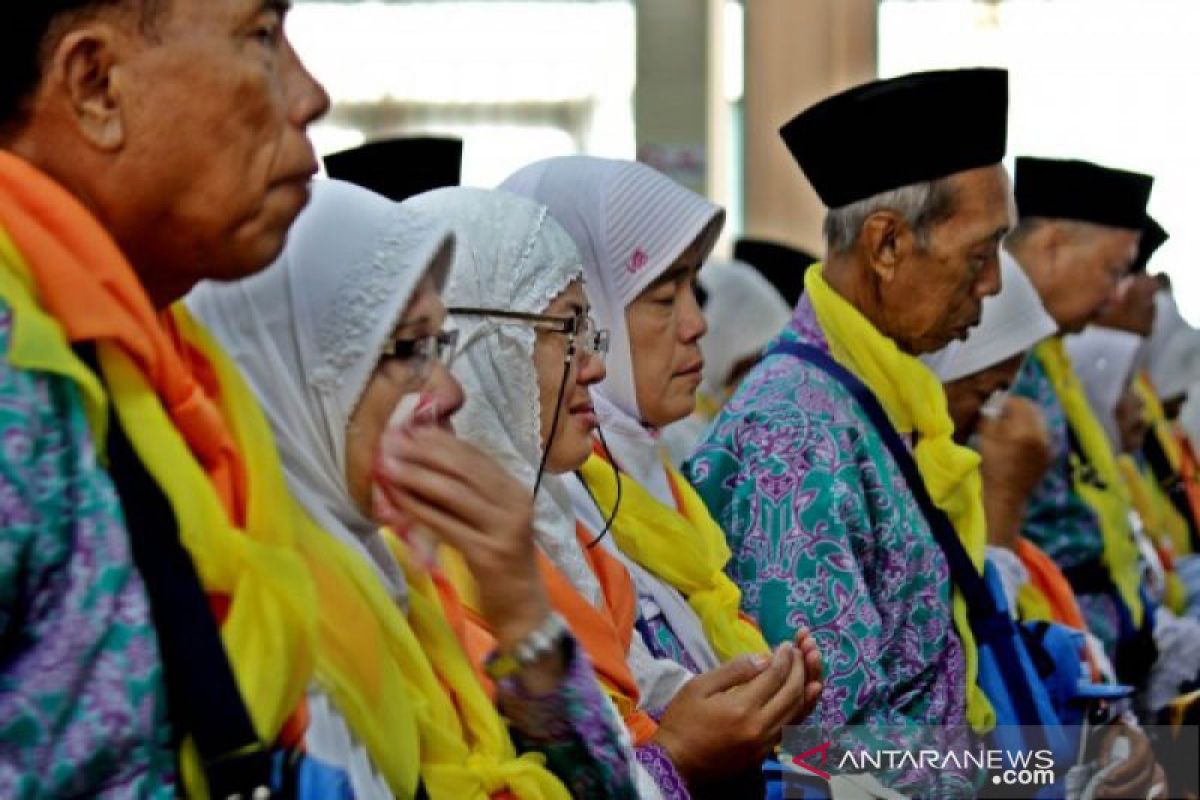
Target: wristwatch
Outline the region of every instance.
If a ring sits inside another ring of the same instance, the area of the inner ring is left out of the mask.
[[[521,641],[508,652],[494,651],[485,662],[485,670],[492,679],[498,681],[511,676],[529,667],[560,646],[568,633],[568,628],[562,617],[556,612],[551,612],[543,623],[524,637]]]

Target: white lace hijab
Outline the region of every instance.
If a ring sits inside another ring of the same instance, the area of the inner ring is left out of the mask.
[[[581,249],[589,301],[598,326],[611,331],[606,379],[593,389],[593,397],[607,445],[622,469],[659,501],[673,508],[675,503],[664,465],[665,452],[653,431],[644,426],[636,396],[630,339],[625,317],[626,307],[664,272],[699,238],[702,262],[708,258],[724,223],[724,210],[642,163],[582,156],[546,159],[525,167],[507,179],[500,187],[545,203]],[[642,596],[651,598],[696,664],[703,670],[719,664],[696,615],[681,594],[621,552],[609,537],[604,545],[626,565]],[[604,529],[605,523],[581,480],[567,481],[575,514],[595,533]],[[680,675],[663,677],[646,668],[639,677],[639,684],[668,686],[667,695],[679,687]]]
[[[502,191],[448,187],[409,200],[413,207],[452,226],[458,246],[444,298],[447,306],[474,307],[542,314],[551,301],[584,272],[574,242],[541,205]],[[535,329],[524,324],[500,324],[478,316],[458,316],[452,321],[459,330],[460,350],[452,371],[464,387],[466,403],[453,419],[457,435],[483,449],[532,491],[542,451],[538,383],[533,361]],[[535,535],[540,548],[589,601],[599,604],[602,592],[576,539],[574,515],[561,478],[545,475],[535,505]]]
[[[284,252],[265,272],[232,284],[203,283],[186,298],[187,304],[240,367],[268,417],[292,493],[324,529],[353,547],[373,564],[395,599],[404,600],[403,574],[379,536],[377,525],[358,510],[346,486],[346,430],[385,344],[390,340],[419,281],[430,273],[440,289],[452,258],[453,238],[443,223],[354,185],[338,181],[316,181],[311,202],[292,228]]]
[[[501,183],[501,188],[542,202],[573,238],[582,255],[589,298],[598,327],[610,330],[610,349],[607,359],[607,378],[592,390],[604,433],[626,472],[664,502],[674,503],[661,466],[662,456],[652,433],[645,428],[637,402],[630,341],[625,319],[625,308],[676,261],[698,238],[703,237],[701,261],[706,260],[717,240],[724,222],[724,210],[642,163],[585,156],[570,156],[543,160],[523,168]]]

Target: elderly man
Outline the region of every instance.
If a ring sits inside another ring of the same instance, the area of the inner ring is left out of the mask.
[[[58,0],[9,7],[0,37],[0,793],[2,797],[195,796],[262,798],[283,787],[313,796],[419,796],[428,754],[423,733],[436,724],[447,730],[436,757],[459,752],[453,723],[421,711],[411,694],[441,686],[415,651],[411,629],[385,596],[357,578],[356,556],[319,530],[290,495],[267,422],[231,362],[177,300],[203,279],[234,280],[261,270],[281,252],[289,227],[306,203],[317,163],[305,130],[328,106],[328,98],[299,62],[282,30],[288,3],[267,0]],[[514,666],[499,695],[539,687],[505,710],[537,748],[562,748],[583,784],[620,796],[629,772],[597,703],[604,703],[585,660],[553,633],[533,561],[529,498],[516,491],[495,502],[469,489],[442,505],[449,515],[496,541],[494,566],[512,604],[496,612],[520,623],[499,644]],[[489,733],[471,780],[522,781],[540,762],[508,757],[509,744]],[[504,471],[459,449],[446,459],[495,485]],[[475,707],[471,723],[491,732],[488,714]],[[421,630],[447,637],[427,613]]]
[[[186,697],[211,701],[214,724],[243,732],[221,704],[230,666],[203,686],[189,685],[189,673],[171,669],[172,649],[188,643],[167,641],[171,613],[207,611],[204,593],[159,603],[154,585],[175,584],[191,567],[157,495],[137,480],[179,440],[196,460],[171,464],[185,492],[237,507],[246,483],[243,462],[210,392],[214,384],[199,350],[177,351],[182,335],[169,318],[155,315],[204,278],[236,279],[263,268],[280,252],[292,221],[305,204],[316,162],[305,128],[327,108],[328,97],[298,61],[282,30],[285,4],[247,0],[112,1],[20,3],[8,9],[0,43],[0,437],[0,796],[175,796],[178,736],[187,732],[204,748],[214,740],[188,716]],[[238,590],[220,594],[227,622],[245,624]],[[178,631],[192,637],[198,670],[210,669],[202,631]],[[140,459],[148,465],[123,482],[115,475]],[[215,558],[198,563],[206,581],[219,566]],[[153,529],[148,546],[139,545],[134,529]],[[186,481],[208,474],[212,488]]]
[[[1153,369],[1161,378],[1168,377],[1163,387],[1169,395],[1173,390],[1171,384],[1188,378],[1162,359],[1172,335],[1185,327],[1169,299],[1169,290],[1162,288],[1155,276],[1148,274],[1148,264],[1154,254],[1170,237],[1157,221],[1148,216],[1143,226],[1137,256],[1119,289],[1116,299],[1097,316],[1094,325],[1133,334],[1145,339],[1135,367],[1133,391],[1140,400],[1149,426],[1140,450],[1147,479],[1157,486],[1156,503],[1162,501],[1164,517],[1170,517],[1170,526],[1177,535],[1174,540],[1175,552],[1180,555],[1193,552],[1200,532],[1194,505],[1189,493],[1190,481],[1183,478],[1182,471],[1190,446],[1163,409],[1163,401],[1172,399],[1161,393],[1149,376]],[[1158,321],[1157,305],[1171,311]]]
[[[1137,552],[1128,524],[1129,506],[1108,437],[1092,410],[1063,345],[1061,334],[1078,333],[1111,305],[1116,291],[1136,257],[1153,180],[1149,176],[1108,168],[1085,161],[1017,158],[1016,193],[1020,222],[1005,246],[1030,277],[1061,333],[1039,345],[1014,383],[1014,392],[1034,400],[1041,408],[1052,436],[1053,456],[1050,468],[1029,501],[1022,533],[1055,560],[1073,586],[1090,629],[1101,639],[1123,682],[1140,684],[1155,656],[1141,594]]]
[[[827,732],[851,725],[961,726],[968,718],[981,729],[990,723],[991,707],[975,688],[973,649],[960,602],[952,597],[950,567],[916,492],[927,492],[960,531],[979,567],[984,544],[977,458],[955,444],[941,384],[915,357],[963,337],[979,319],[983,299],[999,290],[998,246],[1012,224],[1010,184],[1001,164],[1006,142],[1007,73],[984,69],[917,74],[857,87],[812,106],[782,128],[782,136],[826,206],[826,263],[808,268],[805,291],[787,328],[729,402],[686,467],[691,478],[728,535],[746,611],[759,622],[769,642],[786,641],[802,626],[812,629],[826,661],[826,687],[815,717]],[[965,790],[963,775],[914,770],[889,777],[892,787],[926,796]],[[909,485],[879,423],[898,428],[916,461],[924,487]],[[880,137],[879,120],[905,120]],[[882,405],[886,418],[873,417],[864,402]]]

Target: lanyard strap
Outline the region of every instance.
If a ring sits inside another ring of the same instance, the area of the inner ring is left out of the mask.
[[[140,460],[111,406],[107,444],[109,470],[124,514],[134,561],[147,590],[162,659],[171,719],[177,735],[190,734],[199,752],[211,797],[263,797],[263,790],[271,785],[271,754],[258,739],[237,685],[206,595],[190,557],[180,541],[178,523],[166,497]],[[93,345],[78,345],[76,351],[98,376],[102,375]]]

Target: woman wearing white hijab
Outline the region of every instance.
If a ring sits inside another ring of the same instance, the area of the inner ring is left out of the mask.
[[[598,355],[605,339],[588,320],[579,253],[570,238],[541,205],[506,193],[460,188],[433,192],[413,200],[414,207],[451,222],[461,244],[446,295],[464,344],[454,370],[466,389],[468,399],[456,422],[460,433],[502,463],[528,487],[537,487],[535,534],[543,555],[539,560],[552,600],[579,637],[633,736],[640,765],[639,788],[645,796],[679,797],[730,772],[756,765],[771,741],[758,730],[792,718],[803,697],[803,671],[795,672],[799,656],[789,649],[761,661],[742,660],[699,680],[671,660],[654,658],[633,630],[636,599],[627,571],[577,521],[561,477],[579,467],[589,456],[596,418],[589,388],[605,375]],[[721,691],[734,684],[745,686],[741,700]],[[752,696],[760,700],[751,714],[744,707]],[[646,712],[664,709],[658,722]]]
[[[707,329],[693,291],[699,269],[711,251],[724,220],[724,210],[640,163],[575,156],[538,161],[509,177],[500,187],[544,203],[580,247],[589,295],[598,324],[612,331],[607,378],[593,390],[604,445],[569,484],[576,517],[626,565],[637,584],[641,614],[639,629],[652,653],[674,659],[694,671],[708,670],[737,653],[766,651],[766,643],[751,622],[739,618],[740,592],[722,571],[730,556],[723,534],[686,481],[671,467],[658,439],[659,429],[692,413],[704,363],[698,344]]]
[[[438,292],[450,266],[453,240],[445,225],[350,184],[329,181],[316,184],[312,201],[292,229],[285,251],[270,269],[243,282],[199,287],[187,301],[242,369],[269,418],[292,491],[324,531],[355,550],[374,568],[374,589],[384,599],[371,605],[372,619],[346,618],[347,634],[374,621],[388,630],[383,650],[343,653],[343,658],[378,663],[377,678],[398,671],[399,706],[413,721],[386,729],[384,743],[368,741],[343,715],[342,700],[318,683],[309,690],[310,727],[304,740],[308,756],[345,774],[339,796],[363,798],[409,796],[381,774],[380,763],[393,751],[410,751],[425,789],[434,800],[504,796],[544,798],[632,796],[628,761],[588,664],[567,639],[558,637],[538,575],[529,563],[533,545],[522,488],[497,465],[450,433],[447,419],[462,405],[462,391],[440,361],[452,351],[454,336],[441,330],[445,314]],[[534,757],[520,756],[445,617],[429,575],[397,560],[398,545],[381,534],[374,517],[391,508],[388,521],[417,523],[444,542],[468,552],[467,564],[484,579],[480,606],[495,625],[501,653],[551,640],[557,649],[538,648],[499,681],[499,701],[523,750],[541,750],[561,783]],[[384,434],[401,399],[418,393],[430,412],[427,427]],[[370,718],[383,710],[369,706],[360,710]]]

